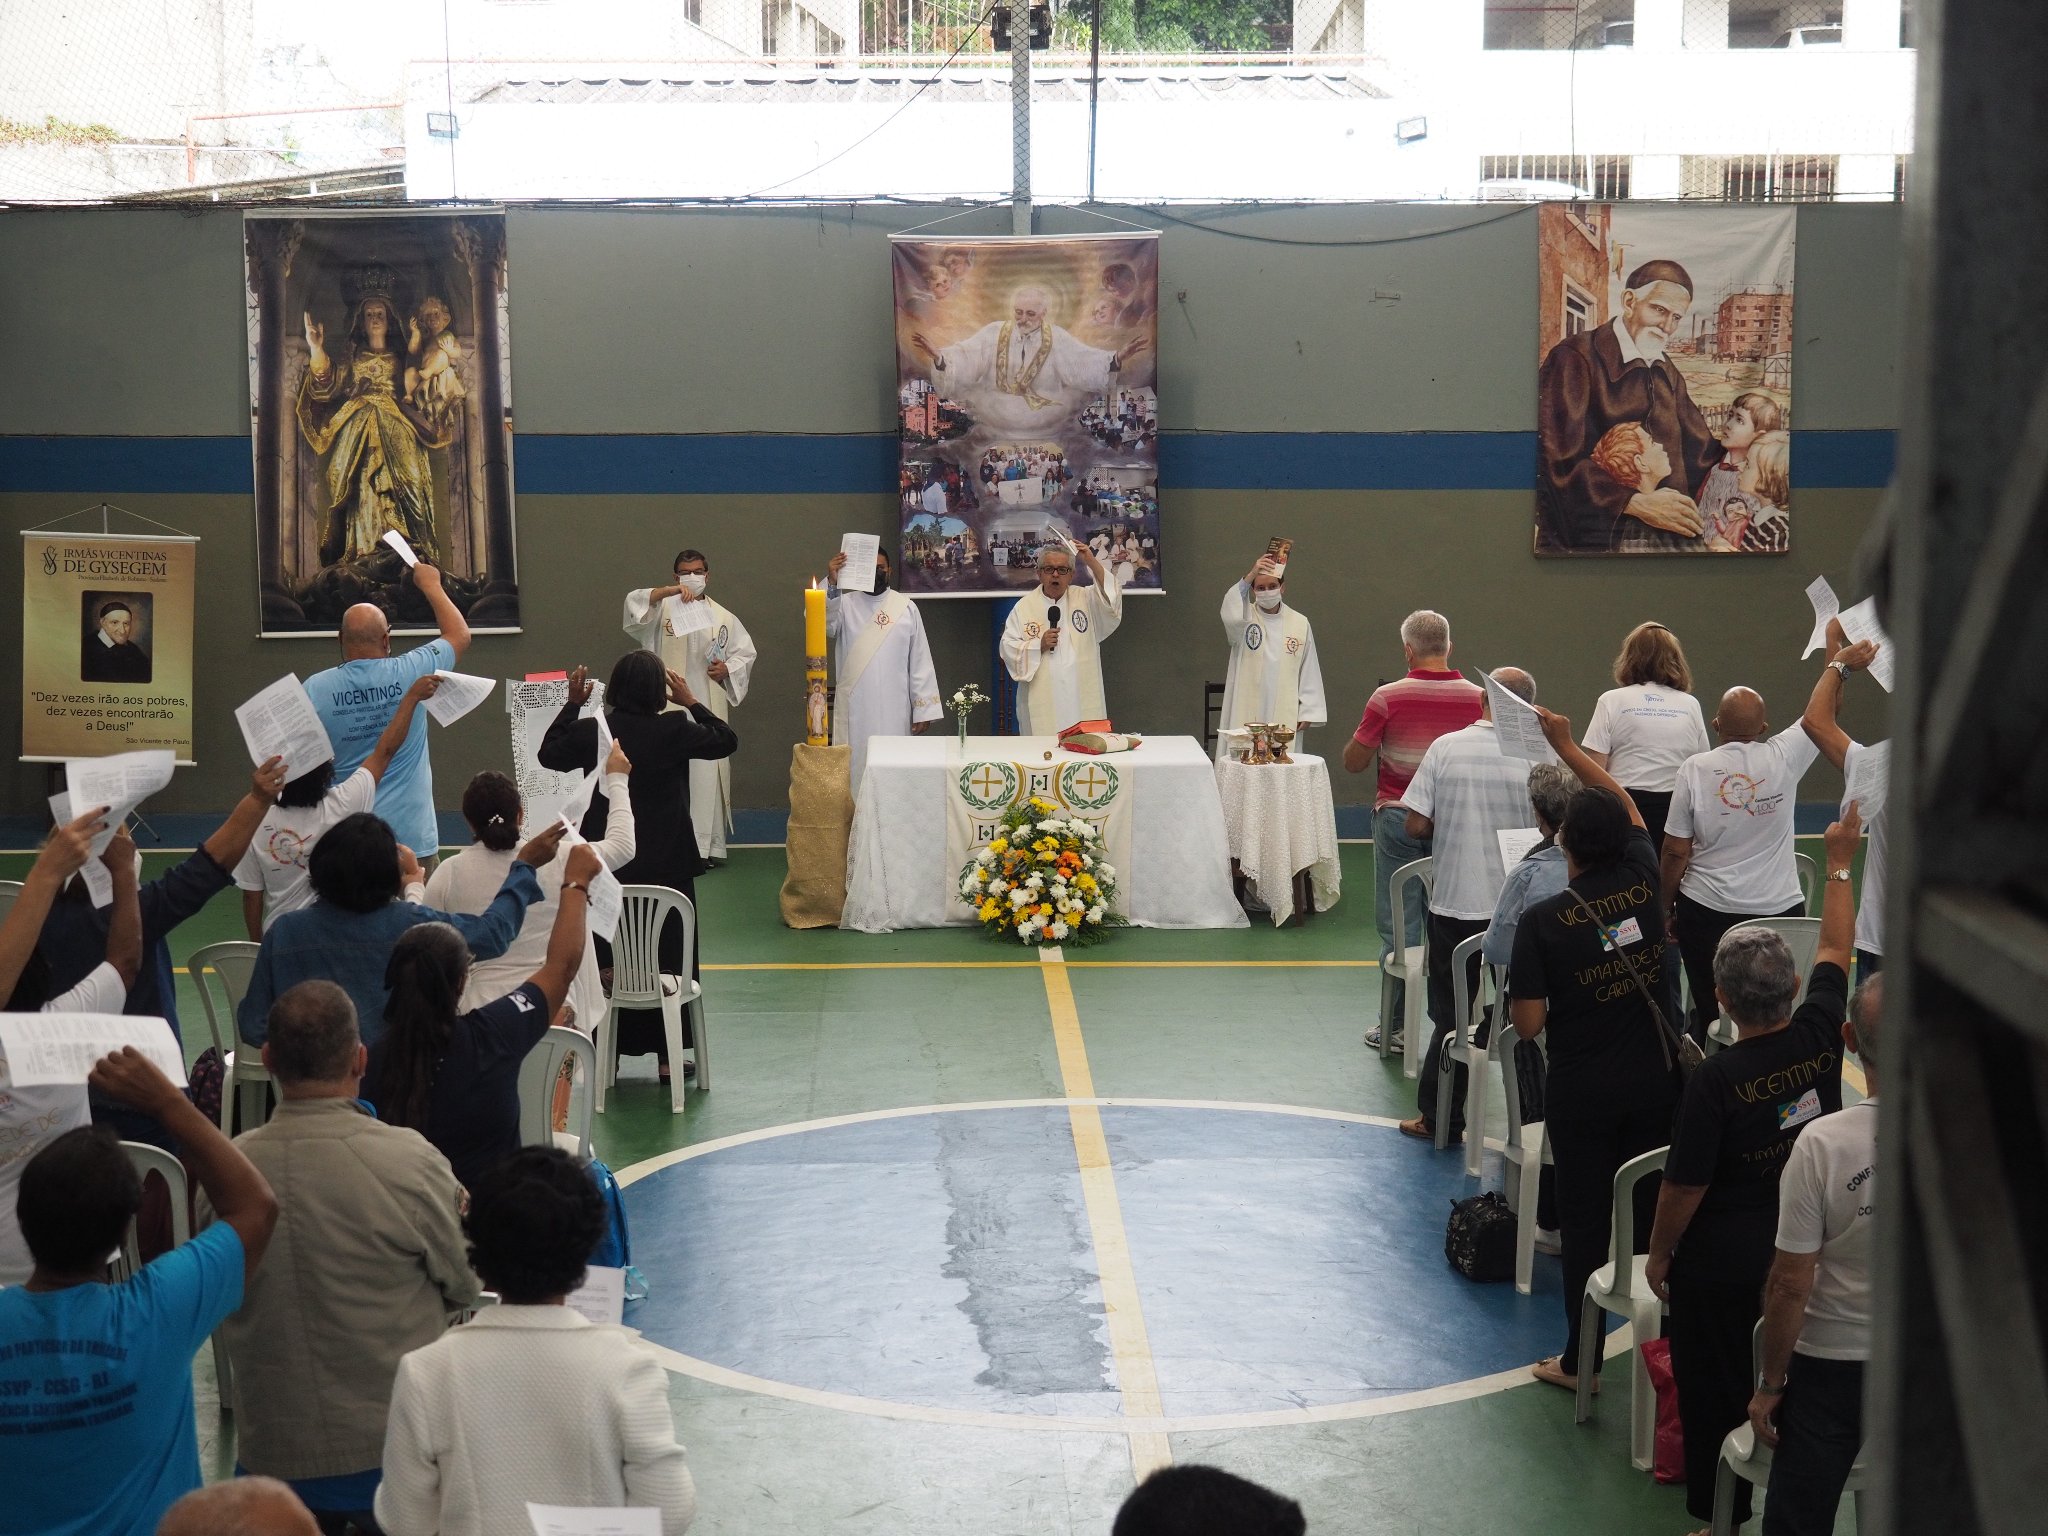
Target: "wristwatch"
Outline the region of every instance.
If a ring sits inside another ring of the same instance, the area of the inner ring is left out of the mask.
[[[1782,1382],[1773,1385],[1766,1374],[1759,1372],[1757,1377],[1755,1391],[1760,1394],[1776,1396],[1783,1395],[1786,1389],[1786,1384]]]
[[[1852,881],[1853,876],[1850,870],[1844,869],[1829,872],[1826,877],[1827,881],[1848,883]]]
[[[1837,660],[1832,660],[1826,664],[1839,675],[1845,682],[1853,670],[1847,663]]]

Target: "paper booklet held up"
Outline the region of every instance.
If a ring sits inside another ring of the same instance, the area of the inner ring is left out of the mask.
[[[438,691],[420,706],[442,726],[451,725],[478,706],[496,690],[496,680],[444,670],[435,672],[440,681]]]
[[[1132,733],[1114,733],[1108,720],[1079,721],[1058,733],[1058,743],[1064,750],[1091,755],[1100,755],[1135,750],[1142,742],[1142,737]]]
[[[850,532],[843,535],[841,549],[846,558],[834,584],[842,591],[874,593],[880,542],[876,535]]]
[[[384,533],[382,541],[395,552],[408,568],[416,568],[419,563],[418,557],[406,539],[395,529],[389,529]]]

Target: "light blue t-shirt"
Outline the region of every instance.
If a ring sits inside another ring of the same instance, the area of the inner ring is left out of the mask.
[[[352,660],[306,679],[305,686],[335,750],[334,782],[339,783],[366,761],[412,683],[438,670],[453,670],[458,657],[446,639],[438,638],[400,655]],[[399,840],[425,861],[438,853],[439,836],[428,747],[428,714],[418,709],[406,737],[380,781],[374,809]]]
[[[0,1289],[0,1490],[0,1534],[15,1536],[152,1536],[169,1505],[201,1485],[191,1375],[194,1354],[208,1336],[242,1302],[245,1261],[243,1244],[233,1227],[217,1222],[194,1240],[153,1261],[122,1285],[84,1284],[53,1292]]]

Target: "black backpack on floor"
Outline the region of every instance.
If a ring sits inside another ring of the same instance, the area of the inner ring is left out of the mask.
[[[1489,1283],[1511,1280],[1515,1272],[1516,1242],[1516,1219],[1502,1193],[1490,1191],[1452,1203],[1445,1239],[1445,1255],[1453,1268],[1470,1280]]]

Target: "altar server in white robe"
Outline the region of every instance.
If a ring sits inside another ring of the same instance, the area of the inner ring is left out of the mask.
[[[1053,542],[1039,550],[1037,568],[1040,584],[1018,600],[1006,620],[1000,649],[1008,673],[1020,686],[1020,714],[1026,735],[1052,735],[1081,721],[1109,718],[1104,692],[1099,647],[1120,624],[1122,592],[1115,576],[1088,547]],[[1081,588],[1072,587],[1076,557],[1088,568],[1095,585]]]
[[[1220,616],[1232,648],[1222,706],[1221,727],[1228,730],[1248,722],[1294,724],[1298,733],[1328,720],[1324,686],[1309,620],[1284,602],[1284,573],[1263,555],[1245,577],[1225,591]],[[1219,733],[1218,756],[1225,750]]]
[[[1048,432],[1070,424],[1074,412],[1089,398],[1104,397],[1122,379],[1126,363],[1150,349],[1150,337],[1138,337],[1116,351],[1091,347],[1051,320],[1052,294],[1043,286],[1028,284],[1011,295],[1011,319],[991,322],[968,337],[945,347],[935,347],[921,331],[912,336],[912,345],[924,356],[934,384],[944,394],[965,401],[980,424],[1009,432]]]
[[[686,548],[674,560],[675,584],[629,592],[624,603],[624,630],[645,649],[656,652],[665,666],[684,675],[692,693],[722,720],[729,720],[731,709],[744,701],[757,651],[745,626],[735,615],[707,595],[708,563],[702,552]],[[731,824],[730,757],[713,762],[693,761],[690,765],[691,812],[700,854],[706,860],[724,861]]]
[[[906,595],[890,588],[891,565],[886,551],[878,553],[874,594],[841,590],[836,583],[847,557],[839,552],[828,562],[827,630],[836,647],[837,669],[831,728],[832,743],[851,747],[850,789],[859,795],[870,736],[921,734],[944,714],[937,679],[919,609]]]

